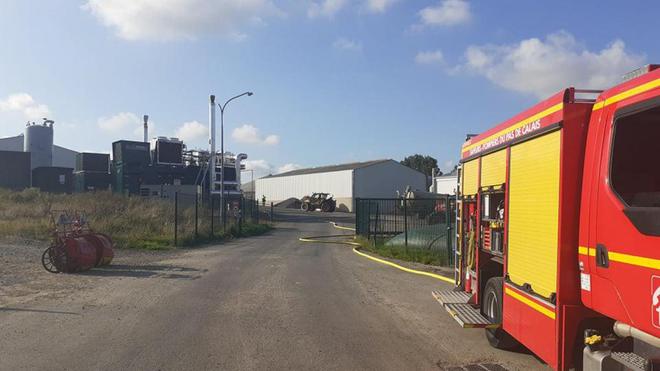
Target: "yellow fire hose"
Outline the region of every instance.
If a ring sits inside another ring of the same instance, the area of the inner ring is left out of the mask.
[[[358,242],[354,241],[356,235],[349,235],[343,234],[341,235],[335,235],[315,236],[301,237],[298,239],[302,242],[321,243],[332,244],[343,244],[353,246],[353,252],[361,256],[376,262],[387,265],[406,272],[429,277],[437,279],[454,285],[454,280],[450,278],[429,272],[421,271],[405,267],[392,262],[369,255],[360,251],[361,246]],[[348,227],[338,225],[334,222],[330,222],[335,228],[343,230],[354,231],[356,229]],[[342,240],[330,240],[334,238],[346,238]]]

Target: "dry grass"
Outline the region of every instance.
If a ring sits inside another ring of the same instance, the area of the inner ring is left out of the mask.
[[[156,199],[146,199],[138,197],[128,197],[108,192],[85,193],[69,195],[59,195],[40,192],[36,189],[28,189],[21,192],[16,192],[0,189],[0,239],[24,239],[45,241],[50,239],[53,229],[51,218],[51,210],[73,210],[83,212],[86,216],[92,229],[112,237],[118,248],[137,248],[154,250],[173,248],[174,238],[174,206],[172,202]],[[225,232],[219,231],[211,238],[210,233],[210,219],[200,215],[198,228],[200,232],[198,238],[194,237],[195,215],[194,201],[186,207],[179,207],[179,240],[181,245],[190,246],[203,243],[215,242],[233,238],[265,233],[273,227],[268,225],[245,223],[240,231],[234,225]]]
[[[172,243],[174,210],[172,204],[158,200],[127,197],[106,192],[89,193],[69,195],[58,195],[40,192],[34,188],[19,192],[14,192],[0,189],[0,238],[15,238],[41,240],[51,239],[52,225],[50,213],[53,210],[78,210],[85,213],[93,230],[111,235],[117,246],[123,248],[148,248],[155,249],[168,248]]]

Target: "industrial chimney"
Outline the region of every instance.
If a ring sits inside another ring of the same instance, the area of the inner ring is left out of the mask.
[[[143,142],[147,143],[148,141],[148,121],[149,117],[148,115],[144,115],[143,117],[144,123],[144,135]]]

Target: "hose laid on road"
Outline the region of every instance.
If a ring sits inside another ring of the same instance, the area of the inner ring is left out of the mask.
[[[316,243],[337,244],[344,244],[353,246],[353,252],[361,256],[369,259],[395,268],[406,272],[429,277],[437,279],[454,285],[454,280],[434,273],[416,270],[399,265],[390,261],[374,257],[358,250],[363,246],[354,240],[356,235],[341,234],[341,235],[310,236],[306,237],[300,237],[298,241]],[[355,231],[354,228],[347,227],[338,225],[334,222],[330,222],[335,228],[344,230]],[[350,240],[345,239],[343,240],[327,240],[330,238],[350,238]]]

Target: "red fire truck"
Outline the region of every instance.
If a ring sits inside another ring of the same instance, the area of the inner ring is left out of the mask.
[[[457,211],[456,288],[450,291],[436,291],[432,294],[464,328],[484,327],[490,344],[498,348],[509,349],[523,345],[554,369],[617,370],[630,369],[637,370],[660,369],[660,330],[660,65],[650,65],[631,73],[626,81],[605,91],[566,89],[480,135],[472,136],[463,144]]]

